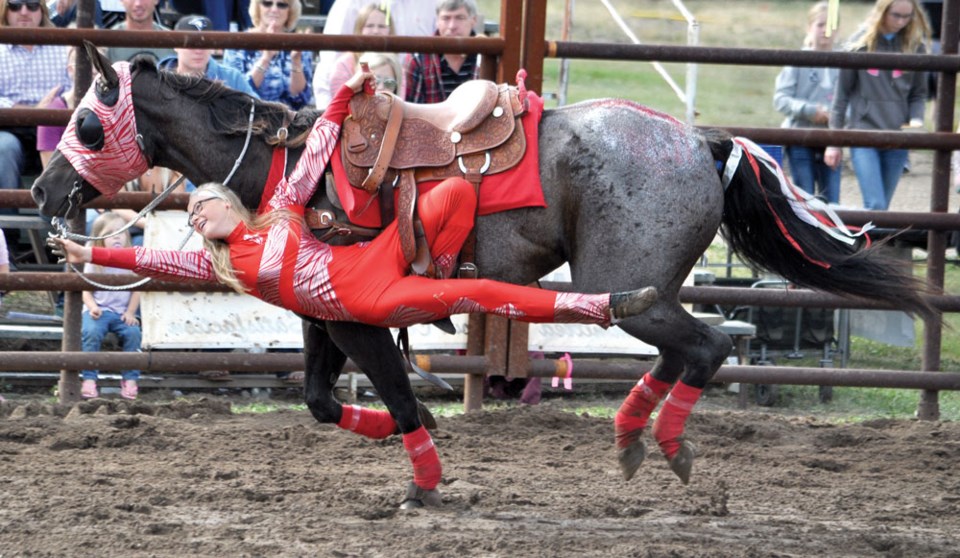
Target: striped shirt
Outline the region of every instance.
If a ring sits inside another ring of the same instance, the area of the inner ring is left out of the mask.
[[[67,63],[68,47],[61,45],[36,45],[30,50],[20,45],[0,44],[0,108],[7,108],[17,105],[34,106],[55,87],[60,86],[66,89],[70,87],[70,81],[67,72]]]

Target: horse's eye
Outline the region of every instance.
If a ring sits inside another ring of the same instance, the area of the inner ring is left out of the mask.
[[[96,82],[95,94],[99,101],[104,104],[111,107],[115,106],[119,98],[119,86],[114,86],[112,87],[105,82],[101,76]]]
[[[92,150],[98,151],[102,149],[104,145],[104,132],[103,127],[97,115],[88,109],[84,109],[79,112],[77,118],[77,134],[78,138],[85,147]]]

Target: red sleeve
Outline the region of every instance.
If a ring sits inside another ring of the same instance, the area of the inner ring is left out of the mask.
[[[323,114],[323,118],[338,125],[342,125],[345,118],[348,113],[348,104],[355,92],[349,87],[343,84],[340,88],[326,109]]]
[[[124,269],[132,270],[137,266],[135,248],[118,248],[112,249],[100,247],[92,247],[92,263],[106,267],[110,267]]]

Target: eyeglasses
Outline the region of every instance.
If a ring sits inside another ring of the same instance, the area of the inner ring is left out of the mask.
[[[909,20],[913,17],[913,13],[904,14],[900,13],[892,12],[888,12],[888,15],[893,18],[900,20]]]
[[[22,8],[26,7],[28,11],[32,12],[36,12],[41,9],[40,2],[20,2],[22,3],[8,2],[8,9],[13,12],[19,12]]]
[[[200,200],[195,203],[191,211],[188,216],[188,227],[193,227],[194,221],[199,215],[203,204],[215,199],[220,199],[215,197],[211,197]]]
[[[398,83],[396,79],[390,78],[386,78],[376,77],[375,79],[377,84],[382,86],[387,89],[396,92]]]
[[[269,9],[275,6],[279,9],[285,9],[289,8],[290,4],[286,2],[275,1],[267,0],[261,0],[260,4],[264,8]]]

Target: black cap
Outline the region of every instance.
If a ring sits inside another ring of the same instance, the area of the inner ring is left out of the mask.
[[[208,18],[202,15],[188,15],[179,19],[176,24],[174,30],[179,31],[205,31],[212,30],[212,21]]]

